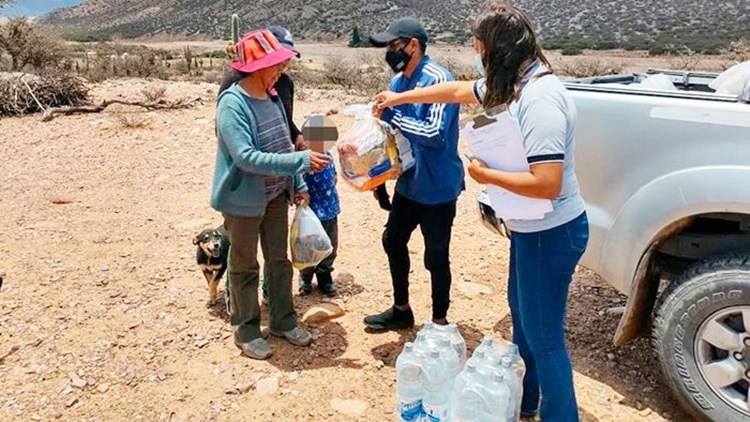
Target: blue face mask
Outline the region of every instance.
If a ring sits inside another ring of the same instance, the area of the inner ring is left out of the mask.
[[[477,54],[475,57],[474,64],[475,68],[481,76],[485,76],[485,67],[481,55]]]

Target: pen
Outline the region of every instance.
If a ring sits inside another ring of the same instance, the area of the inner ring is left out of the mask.
[[[467,161],[471,161],[473,157],[472,157],[466,153],[463,154]]]

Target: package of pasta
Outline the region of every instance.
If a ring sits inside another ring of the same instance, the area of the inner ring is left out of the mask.
[[[370,191],[389,180],[397,178],[401,173],[401,168],[395,138],[388,126],[372,115],[372,104],[368,105],[357,105],[346,108],[341,112],[355,116],[355,123],[352,128],[339,138],[337,142],[342,177],[359,191]]]
[[[293,266],[300,270],[316,266],[326,258],[333,252],[333,247],[331,241],[324,228],[312,209],[305,202],[297,206],[297,207],[290,231],[290,246]]]

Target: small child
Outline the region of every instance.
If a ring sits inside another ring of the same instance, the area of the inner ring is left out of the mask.
[[[337,256],[338,244],[338,216],[340,212],[340,206],[337,188],[337,174],[333,159],[328,167],[316,173],[308,173],[303,176],[308,188],[310,199],[310,206],[321,222],[332,243],[333,253],[315,267],[302,270],[300,276],[300,294],[305,295],[312,293],[312,279],[316,276],[318,289],[325,295],[330,297],[335,296],[336,292],[332,275],[334,262]],[[328,148],[338,138],[338,133],[334,124],[328,117],[321,115],[311,115],[303,127],[303,133],[312,151],[331,155]]]

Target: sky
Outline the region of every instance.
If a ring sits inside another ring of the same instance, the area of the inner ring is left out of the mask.
[[[0,16],[10,17],[11,16],[39,16],[57,8],[73,6],[80,4],[82,0],[14,0],[12,5],[4,7],[0,12]]]

